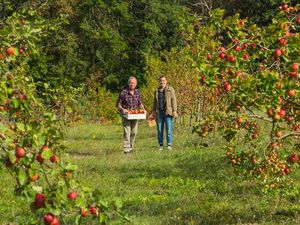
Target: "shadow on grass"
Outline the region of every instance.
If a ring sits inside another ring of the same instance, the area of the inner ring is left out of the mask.
[[[230,166],[226,164],[224,158],[220,157],[214,158],[214,160],[211,160],[206,156],[203,157],[201,154],[186,154],[184,153],[175,159],[170,158],[168,165],[162,161],[165,159],[161,159],[152,163],[134,163],[130,162],[126,164],[118,166],[119,171],[118,172],[124,180],[137,177],[135,175],[143,174],[144,177],[153,178],[162,178],[172,176],[176,176],[184,178],[196,179],[205,180],[213,180],[218,181],[226,179],[233,173],[228,173],[228,169],[230,172]],[[155,152],[152,154],[160,154]]]
[[[173,164],[165,164],[153,163],[153,165],[146,165],[142,163],[133,165],[130,164],[125,167],[119,167],[119,173],[123,183],[129,180],[138,178],[161,179],[169,177],[176,177],[184,179],[188,179],[199,180],[205,184],[200,193],[193,190],[186,190],[182,197],[168,196],[168,192],[162,193],[166,199],[162,201],[149,200],[145,203],[141,203],[138,198],[125,203],[125,208],[129,210],[129,214],[137,214],[163,218],[160,224],[230,224],[253,223],[261,221],[265,221],[265,212],[261,211],[256,205],[255,200],[247,202],[247,198],[256,195],[258,190],[249,187],[247,183],[243,183],[244,179],[236,175],[230,165],[227,165],[226,160],[220,156],[214,157],[212,161],[208,155],[198,154],[189,154],[187,153],[176,159]],[[281,219],[273,215],[267,215],[271,219]],[[170,194],[177,192],[170,185]],[[242,204],[247,204],[249,211]],[[192,195],[187,194],[190,191],[194,191]],[[239,203],[237,198],[241,198]],[[224,205],[219,206],[219,202]],[[151,192],[148,196],[151,197]],[[149,188],[148,186],[145,191]]]
[[[94,150],[96,149],[88,150],[70,150],[69,149],[68,154],[70,154],[71,156],[78,157],[90,157],[95,156],[93,157],[104,156],[111,155],[119,151],[117,148],[106,148],[104,149],[100,149],[96,151]]]
[[[95,137],[93,137],[93,134],[91,134],[87,136],[79,136],[67,137],[66,140],[79,141],[103,141],[108,142],[108,143],[112,141],[114,142],[118,137],[121,141],[121,136],[119,135],[108,135],[110,136],[104,135],[102,136],[98,134],[95,134]]]

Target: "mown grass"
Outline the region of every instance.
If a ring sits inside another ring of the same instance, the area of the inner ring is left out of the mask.
[[[121,125],[100,125],[88,124],[76,125],[69,127],[65,139],[71,157],[80,167],[76,177],[87,186],[98,188],[102,191],[103,199],[111,199],[118,197],[122,199],[124,212],[129,215],[133,223],[138,225],[195,224],[300,224],[300,208],[298,194],[293,198],[277,195],[263,195],[261,188],[254,179],[238,176],[224,158],[224,153],[222,149],[223,141],[219,136],[211,137],[207,139],[208,148],[197,145],[199,138],[187,129],[176,127],[174,134],[174,150],[159,152],[156,139],[156,130],[148,128],[144,122],[140,125],[134,153],[123,155],[122,150],[122,130]],[[0,224],[8,221],[19,223],[26,220],[29,209],[22,199],[15,197],[12,192],[14,183],[5,170],[0,173],[1,177],[0,190]]]

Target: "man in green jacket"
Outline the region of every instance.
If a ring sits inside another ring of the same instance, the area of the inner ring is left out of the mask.
[[[174,89],[170,86],[167,85],[167,80],[165,76],[161,76],[159,79],[160,85],[155,91],[154,96],[154,101],[152,115],[151,113],[150,118],[156,118],[157,124],[158,138],[159,146],[160,144],[159,151],[163,150],[163,137],[164,127],[166,124],[167,148],[172,151],[172,138],[173,120],[174,116],[176,119],[177,115],[177,104],[176,97]]]

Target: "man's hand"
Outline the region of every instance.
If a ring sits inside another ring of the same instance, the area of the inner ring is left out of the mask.
[[[177,112],[175,111],[174,111],[172,116],[175,118],[179,117],[178,116]]]
[[[122,111],[121,109],[122,114],[128,114],[128,110],[123,108]]]
[[[149,117],[150,120],[154,120],[155,118],[155,113],[153,111],[149,116]]]

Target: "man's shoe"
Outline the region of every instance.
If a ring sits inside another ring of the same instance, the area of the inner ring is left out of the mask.
[[[159,149],[159,151],[162,151],[163,150],[163,146],[160,146]]]
[[[124,154],[131,153],[132,149],[125,149],[123,150]]]
[[[173,150],[172,149],[171,145],[168,145],[167,149],[169,150]]]

